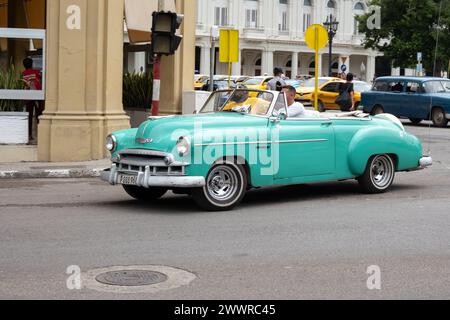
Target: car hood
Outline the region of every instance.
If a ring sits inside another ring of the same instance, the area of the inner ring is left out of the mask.
[[[315,88],[313,87],[300,87],[297,89],[297,93],[305,94],[309,94],[314,92]]]
[[[180,137],[188,137],[194,143],[198,143],[209,139],[232,134],[239,137],[241,132],[250,128],[267,127],[268,119],[263,117],[259,117],[229,112],[220,112],[222,113],[201,114],[197,115],[177,116],[164,117],[156,119],[150,119],[142,124],[138,128],[133,146],[129,146],[129,148],[141,148],[156,150],[166,152],[172,152],[177,142]]]

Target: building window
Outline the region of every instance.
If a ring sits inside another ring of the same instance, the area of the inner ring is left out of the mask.
[[[333,0],[329,0],[327,3],[327,8],[334,9],[336,8],[336,5],[334,1]]]
[[[258,11],[255,9],[246,9],[246,27],[249,28],[257,28],[258,26]]]
[[[365,10],[365,5],[360,2],[359,2],[355,4],[354,9],[354,16],[355,14],[354,21],[354,35],[359,35],[359,21],[356,19],[360,16],[364,14]]]
[[[280,10],[279,27],[279,31],[287,31],[288,29],[288,1],[286,0],[279,0],[280,6]]]
[[[228,8],[226,7],[216,7],[215,10],[215,25],[218,26],[228,26]]]
[[[307,32],[306,31],[309,27],[311,24],[311,14],[307,13],[306,12],[303,16],[303,32]]]
[[[304,6],[308,6],[311,7],[312,5],[312,1],[310,0],[304,0]]]

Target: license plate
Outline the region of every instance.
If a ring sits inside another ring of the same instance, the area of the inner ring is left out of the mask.
[[[125,175],[121,175],[120,178],[120,184],[127,185],[137,185],[137,176]]]

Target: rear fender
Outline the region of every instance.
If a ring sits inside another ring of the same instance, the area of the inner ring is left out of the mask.
[[[360,130],[353,138],[349,146],[348,159],[350,171],[356,176],[360,176],[364,174],[368,161],[372,156],[382,154],[391,154],[397,158],[397,170],[404,170],[413,168],[417,166],[422,152],[420,143],[415,137],[395,128],[381,127],[371,127]]]

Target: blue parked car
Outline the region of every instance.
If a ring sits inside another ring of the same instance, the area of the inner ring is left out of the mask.
[[[364,112],[374,115],[385,113],[389,113],[401,118],[409,118],[413,123],[417,124],[424,120],[432,120],[435,126],[440,127],[446,127],[450,119],[450,79],[426,77],[382,77],[375,80],[372,90],[362,94],[362,99],[360,107]]]

